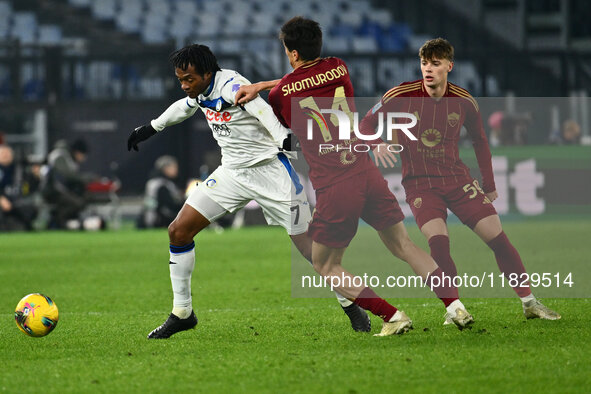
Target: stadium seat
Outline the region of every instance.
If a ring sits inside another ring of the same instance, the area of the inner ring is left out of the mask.
[[[205,38],[201,36],[194,36],[192,42],[193,43],[197,43],[209,47],[212,52],[216,54],[218,47],[217,42],[220,40],[214,40],[209,38]]]
[[[78,7],[87,7],[91,6],[92,2],[92,0],[70,0],[67,2],[72,5]]]
[[[394,24],[384,31],[379,40],[379,46],[381,50],[392,52],[399,52],[405,50],[408,46],[408,41],[411,36],[411,32],[409,27],[405,24]]]
[[[184,16],[190,15],[192,18],[197,12],[197,3],[194,1],[185,0],[175,1],[176,15],[186,15]]]
[[[0,37],[5,38],[6,38],[10,29],[11,22],[10,21],[10,16],[0,15]]]
[[[252,13],[252,8],[253,8],[251,4],[248,4],[251,2],[243,2],[235,1],[237,2],[233,2],[231,6],[233,14],[242,16],[242,20],[243,19],[247,16]],[[236,22],[236,20],[232,20],[230,21]]]
[[[357,53],[364,54],[376,53],[378,50],[378,46],[376,41],[374,37],[370,36],[355,36],[352,40],[352,48],[353,52]]]
[[[220,10],[229,10],[228,4],[221,1],[205,0],[204,0],[200,8],[200,11],[207,14],[220,14]]]
[[[338,16],[338,18],[342,23],[352,27],[353,29],[358,30],[361,26],[364,20],[364,16],[363,13],[352,10],[353,11],[341,12]]]
[[[378,40],[382,34],[382,29],[380,25],[376,22],[366,18],[361,25],[357,31],[358,34],[362,36],[371,36]]]
[[[345,53],[350,51],[350,43],[348,38],[336,36],[330,36],[328,39],[324,40],[324,49],[327,55],[331,56],[335,54]]]
[[[321,1],[317,2],[319,13],[319,14],[314,16],[324,15],[339,16],[340,11],[340,7],[338,3],[334,1]]]
[[[352,39],[355,34],[355,30],[352,26],[342,23],[338,23],[331,27],[329,31],[329,34],[334,37],[340,37],[345,38],[349,40]]]
[[[311,15],[308,17],[312,18],[318,22],[323,29],[323,31],[330,31],[331,26],[335,25],[336,21],[335,16],[335,14],[317,14],[319,15],[313,14],[315,15]]]
[[[194,33],[195,33],[197,37],[213,37],[221,35],[220,27],[221,23],[219,18],[217,14],[211,14],[203,12],[199,14],[199,18],[195,23]]]
[[[38,32],[38,43],[44,45],[59,45],[62,40],[62,31],[60,27],[56,25],[40,25]]]
[[[5,1],[0,1],[0,19],[4,18],[8,18],[12,12],[12,9],[11,4]]]
[[[431,36],[425,35],[411,35],[409,38],[408,45],[408,49],[413,52],[418,52],[419,48],[428,40],[432,38]]]
[[[373,12],[369,12],[367,15],[368,19],[377,23],[383,28],[387,28],[393,23],[393,19],[391,13],[386,10],[374,10]]]
[[[169,28],[169,33],[174,37],[178,38],[183,37],[187,37],[193,33],[194,27],[194,19],[192,13],[184,14],[186,13],[181,13],[174,18],[174,23],[171,24]]]
[[[120,8],[118,15],[122,15],[139,16],[144,12],[144,8],[142,2],[138,0],[127,0],[129,1],[122,2]]]
[[[278,16],[283,14],[283,5],[281,2],[277,1],[269,1],[268,3],[263,6],[260,7],[262,7],[259,11],[259,13],[263,13],[270,17],[270,18]]]
[[[13,14],[13,20],[12,27],[10,35],[11,37],[19,39],[20,42],[24,44],[32,44],[36,42],[37,36],[37,22],[35,14],[31,12],[17,12]]]
[[[22,66],[20,70],[23,83],[22,86],[22,91],[23,99],[27,101],[37,100],[42,98],[44,94],[44,81],[40,78],[42,71],[38,65],[37,66],[30,64]]]
[[[140,14],[137,15],[125,13],[121,13],[116,16],[115,22],[118,29],[124,32],[131,33],[137,33],[141,30],[140,18]]]
[[[231,39],[222,39],[218,41],[217,52],[220,54],[235,54],[240,53],[243,49],[243,44],[241,40]]]
[[[149,13],[155,15],[159,15],[163,17],[167,17],[171,12],[171,8],[172,8],[169,2],[167,1],[152,1],[147,3],[148,14]]]
[[[101,20],[111,20],[115,18],[116,12],[116,4],[115,0],[94,0],[92,4],[92,14],[96,19]]]
[[[221,31],[222,35],[231,36],[239,36],[246,33],[248,29],[251,24],[242,12],[242,11],[237,12],[233,11],[225,17],[226,23],[225,23],[218,27],[217,31]]]
[[[141,35],[144,42],[152,44],[162,44],[166,42],[167,38],[163,30],[149,26],[145,26],[141,31]]]
[[[147,27],[152,29],[164,31],[168,29],[169,27],[168,19],[166,15],[151,12],[144,17],[143,25]]]
[[[250,32],[255,35],[267,35],[269,34],[274,35],[278,29],[276,27],[275,19],[270,17],[270,16],[263,13],[257,13],[252,19],[252,25],[250,29]]]
[[[13,29],[25,29],[29,27],[35,30],[37,26],[37,22],[35,14],[31,12],[15,12],[12,17],[13,21]]]

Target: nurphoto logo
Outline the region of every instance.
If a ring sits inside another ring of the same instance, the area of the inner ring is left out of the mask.
[[[359,152],[366,152],[371,150],[377,146],[379,150],[379,144],[358,144],[352,145],[348,143],[342,145],[330,143],[332,137],[328,129],[328,124],[323,114],[328,114],[336,117],[337,122],[332,122],[336,126],[338,121],[338,139],[341,141],[349,141],[353,138],[365,141],[372,141],[382,137],[385,127],[387,140],[392,140],[394,130],[401,130],[411,141],[417,141],[417,138],[408,130],[417,125],[417,117],[413,114],[402,112],[397,112],[379,113],[378,118],[378,124],[377,128],[373,134],[362,134],[359,130],[359,114],[355,112],[348,114],[342,111],[334,109],[320,109],[319,111],[309,108],[305,112],[311,119],[307,119],[307,139],[312,141],[314,133],[314,120],[323,136],[326,143],[319,144],[319,151],[322,152],[328,150],[345,150]],[[399,153],[404,149],[402,145],[398,144],[390,144],[386,146],[389,152]],[[409,122],[398,123],[405,118]],[[352,130],[355,136],[350,135]],[[384,121],[384,114],[387,119]]]

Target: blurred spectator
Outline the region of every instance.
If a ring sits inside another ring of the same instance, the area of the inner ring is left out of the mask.
[[[27,161],[20,187],[22,196],[27,197],[36,195],[40,190],[41,181],[41,177],[42,161],[38,158],[29,158]]]
[[[531,122],[531,115],[528,113],[505,113],[501,111],[496,111],[488,117],[488,125],[491,130],[489,136],[489,143],[491,147],[518,145],[526,145],[528,138],[528,129]]]
[[[38,213],[37,205],[31,200],[23,197],[19,185],[16,184],[15,173],[14,155],[12,149],[6,145],[0,145],[0,231],[16,231],[31,230],[33,221]]]
[[[580,143],[581,133],[581,127],[576,121],[569,119],[564,122],[560,130],[556,130],[550,135],[549,140],[550,143],[564,145],[576,145]]]
[[[47,170],[43,178],[42,187],[42,195],[46,202],[50,204],[50,219],[48,227],[53,229],[80,228],[80,214],[87,204],[86,185],[95,178],[94,175],[82,173],[79,167],[86,159],[88,152],[87,144],[82,140],[76,140],[69,147],[64,140],[56,142],[54,150],[49,153]]]
[[[515,113],[511,114],[505,114],[503,122],[502,144],[506,146],[513,145],[527,145],[528,139],[528,129],[531,122],[531,115],[528,113]]]
[[[156,160],[153,173],[146,185],[145,189],[144,206],[137,223],[139,228],[147,228],[166,227],[173,221],[184,202],[183,194],[174,182],[178,175],[178,162],[173,156],[162,156]]]
[[[0,193],[5,191],[6,188],[11,185],[14,173],[14,157],[13,150],[7,145],[0,145]]]
[[[489,143],[490,147],[496,148],[501,145],[502,137],[502,130],[504,114],[502,111],[497,111],[489,116],[488,120],[488,124],[490,128]]]

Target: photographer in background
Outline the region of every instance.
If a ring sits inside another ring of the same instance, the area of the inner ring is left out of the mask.
[[[569,119],[563,123],[561,128],[552,132],[549,138],[549,142],[552,144],[563,145],[576,145],[580,144],[581,134],[581,127],[575,120]]]
[[[138,228],[149,228],[166,227],[173,221],[184,202],[183,195],[174,182],[178,175],[178,162],[174,157],[166,155],[160,157],[155,161],[153,174],[146,184],[145,191],[144,206],[137,223]]]
[[[48,167],[42,183],[42,195],[46,202],[51,205],[50,210],[50,220],[47,228],[54,229],[80,228],[80,214],[88,203],[86,185],[96,177],[93,175],[80,172],[80,166],[86,159],[89,150],[84,140],[76,140],[69,147],[64,140],[56,142],[54,150],[48,154]]]
[[[29,198],[29,189],[25,190],[23,180],[17,174],[18,172],[15,163],[13,150],[7,145],[0,145],[0,231],[19,231],[32,230],[33,226],[33,222],[38,213],[38,207],[34,199]]]

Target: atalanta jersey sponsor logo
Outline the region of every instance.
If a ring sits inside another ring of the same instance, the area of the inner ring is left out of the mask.
[[[211,124],[211,129],[218,135],[223,137],[230,136],[231,132],[227,125],[225,124]]]
[[[228,111],[224,111],[223,113],[211,111],[210,109],[206,109],[205,114],[206,117],[208,121],[213,122],[211,121],[222,122],[228,122],[232,119],[232,115]]]

